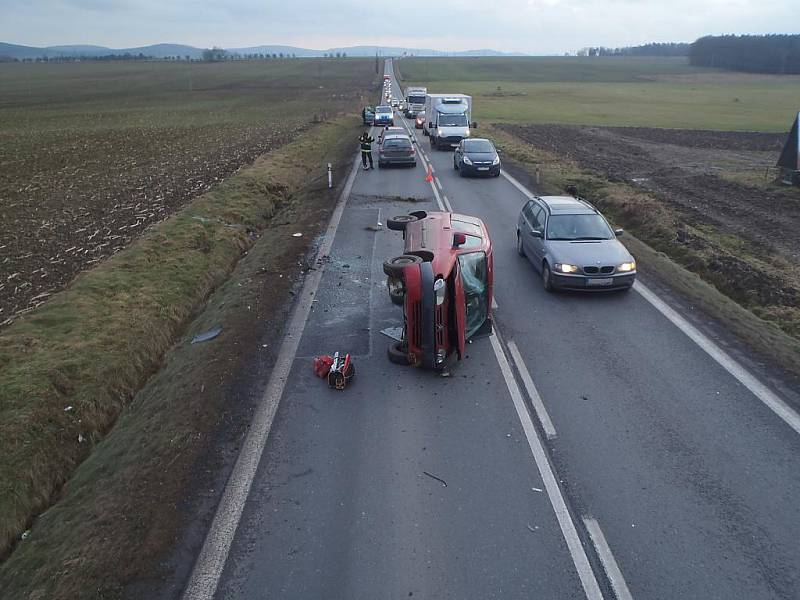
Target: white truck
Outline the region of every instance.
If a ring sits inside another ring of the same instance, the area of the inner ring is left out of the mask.
[[[424,132],[429,136],[432,149],[452,148],[458,145],[462,139],[470,137],[472,97],[464,94],[427,94],[425,106],[426,120]]]
[[[407,87],[405,91],[405,118],[413,118],[419,113],[425,110],[425,102],[427,94],[427,87]]]

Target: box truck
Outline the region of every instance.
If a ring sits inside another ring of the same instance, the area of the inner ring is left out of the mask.
[[[427,94],[425,106],[426,120],[425,129],[431,141],[431,147],[439,149],[456,147],[462,139],[470,137],[471,115],[471,108],[472,100],[471,96],[460,94]]]

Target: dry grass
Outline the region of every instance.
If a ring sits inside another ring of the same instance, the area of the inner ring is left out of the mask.
[[[544,193],[560,193],[569,184],[575,185],[581,194],[597,206],[613,221],[630,233],[625,242],[646,271],[656,274],[700,308],[722,319],[732,331],[762,355],[769,357],[793,373],[800,375],[800,307],[782,304],[781,294],[789,276],[797,287],[797,271],[783,259],[744,242],[738,237],[719,234],[710,227],[695,223],[654,197],[625,183],[612,182],[592,172],[583,170],[574,162],[530,145],[503,130],[487,127],[488,133],[504,153],[531,174],[539,170]],[[733,282],[725,275],[732,267],[741,275]],[[753,281],[747,280],[752,272]]]
[[[53,503],[66,480],[106,434],[135,393],[158,368],[162,357],[213,289],[224,280],[261,231],[268,227],[277,207],[291,199],[296,190],[326,176],[324,170],[310,171],[341,154],[340,144],[349,144],[359,124],[353,118],[318,127],[295,143],[257,160],[255,164],[201,197],[164,222],[152,228],[128,249],[78,277],[67,290],[0,333],[0,550],[6,554],[37,515]]]

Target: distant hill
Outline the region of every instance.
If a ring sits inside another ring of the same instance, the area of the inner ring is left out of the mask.
[[[158,44],[140,47],[115,49],[96,45],[61,45],[41,48],[0,42],[0,58],[25,59],[71,57],[90,57],[131,54],[157,58],[176,56],[182,57],[189,56],[196,59],[201,57],[203,49],[181,44]],[[404,55],[425,56],[510,56],[519,54],[507,53],[486,49],[450,52],[427,49],[374,46],[358,46],[334,48],[320,50],[281,45],[264,45],[239,48],[226,48],[229,52],[241,54],[275,54],[294,55],[298,57],[321,57],[327,54],[341,53],[357,57],[380,55],[385,56],[400,56]]]

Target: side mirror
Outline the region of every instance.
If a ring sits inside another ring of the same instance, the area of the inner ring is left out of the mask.
[[[621,228],[619,228],[614,230],[614,234],[618,237],[623,235],[624,234],[624,230]]]
[[[530,232],[531,237],[542,239],[543,237],[543,232],[535,229]]]
[[[478,126],[477,122],[472,122],[471,127],[475,129],[479,128],[478,127]]]
[[[466,238],[465,234],[461,233],[454,233],[453,238],[453,248],[458,247],[466,243]]]

